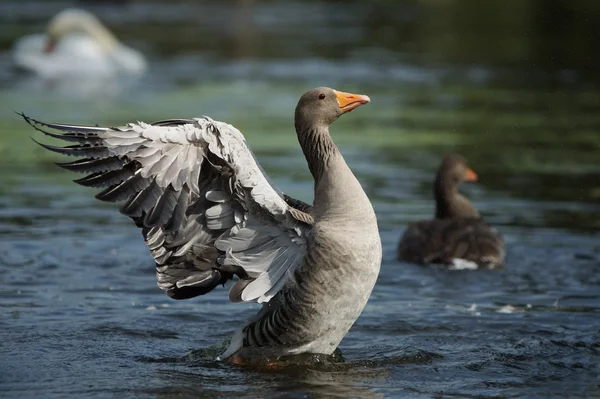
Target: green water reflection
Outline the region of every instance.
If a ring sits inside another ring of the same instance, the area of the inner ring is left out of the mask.
[[[370,95],[372,103],[337,121],[332,131],[336,142],[348,149],[365,149],[365,154],[398,169],[391,176],[368,177],[374,181],[412,170],[423,172],[411,200],[429,199],[430,179],[440,157],[449,151],[461,151],[481,177],[478,202],[494,204],[495,197],[552,204],[542,215],[545,225],[595,232],[600,225],[600,99],[598,94],[600,3],[594,1],[540,0],[495,2],[430,0],[426,1],[324,2],[213,1],[198,3],[168,1],[147,3],[132,1],[120,6],[87,3],[122,40],[145,51],[154,67],[143,80],[115,95],[101,94],[73,97],[55,91],[53,82],[32,88],[18,84],[29,77],[11,70],[9,48],[18,36],[43,30],[46,19],[64,4],[50,1],[35,15],[19,2],[5,2],[1,5],[12,12],[1,17],[0,46],[3,52],[0,99],[0,163],[5,170],[21,170],[24,164],[42,164],[36,170],[43,174],[48,161],[57,159],[27,139],[32,132],[12,111],[24,111],[41,119],[79,123],[119,124],[129,121],[207,115],[232,123],[245,133],[253,148],[260,153],[300,155],[292,128],[292,113],[297,97],[308,88],[323,84]],[[305,183],[309,179],[301,162],[289,173]],[[491,213],[502,213],[504,204],[488,205]],[[515,216],[508,223],[527,226],[528,221]],[[52,179],[68,179],[52,172]],[[0,178],[8,182],[8,173]]]

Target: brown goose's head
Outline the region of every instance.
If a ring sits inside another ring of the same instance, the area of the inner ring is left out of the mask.
[[[443,185],[448,189],[456,189],[461,182],[472,182],[477,181],[477,175],[473,170],[469,168],[466,160],[460,154],[451,154],[444,157],[438,170],[436,178],[436,183],[439,183]]]
[[[341,115],[371,101],[368,96],[342,92],[326,87],[320,87],[310,90],[302,95],[297,105],[295,113],[295,122],[298,132],[306,130],[312,127],[325,127],[332,123]]]
[[[463,182],[472,182],[477,181],[477,176],[475,172],[469,168],[466,160],[460,154],[451,154],[444,157],[437,172],[434,188],[434,194],[436,202],[436,218],[461,217],[474,217],[479,216],[478,212],[468,199],[458,193],[458,186]]]

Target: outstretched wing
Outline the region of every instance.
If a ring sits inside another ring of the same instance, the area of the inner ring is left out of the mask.
[[[121,202],[120,212],[132,218],[141,231],[156,263],[158,284],[172,298],[183,299],[205,294],[235,276],[239,278],[230,291],[230,300],[265,302],[274,296],[284,285],[293,272],[301,263],[306,253],[306,239],[313,221],[311,215],[286,203],[281,193],[272,185],[256,161],[242,134],[233,126],[207,118],[169,120],[148,124],[140,122],[109,128],[43,123],[22,115],[28,123],[48,136],[75,143],[64,148],[38,143],[45,148],[61,154],[79,156],[79,160],[57,164],[65,169],[89,174],[74,182],[86,186],[105,188],[95,196],[102,201]]]

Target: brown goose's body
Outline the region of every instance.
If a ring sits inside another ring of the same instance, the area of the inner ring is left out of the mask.
[[[503,238],[497,231],[486,224],[481,218],[478,212],[468,199],[458,192],[458,185],[464,181],[474,181],[478,178],[475,173],[467,167],[466,161],[460,155],[450,155],[445,157],[437,173],[434,188],[434,194],[436,202],[436,218],[432,220],[420,221],[409,225],[399,243],[397,256],[399,260],[423,264],[429,264],[433,263],[449,265],[455,268],[476,268],[480,266],[493,268],[502,266],[505,254]]]

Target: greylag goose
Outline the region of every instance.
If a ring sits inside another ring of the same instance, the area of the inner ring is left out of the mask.
[[[140,122],[112,128],[45,123],[23,116],[33,127],[49,136],[76,143],[65,148],[40,144],[48,150],[82,159],[58,165],[66,169],[90,174],[74,182],[85,186],[107,187],[95,197],[104,201],[123,202],[119,210],[131,218],[140,229],[156,263],[158,285],[172,298],[185,299],[205,294],[230,280],[235,281],[229,292],[230,302],[262,302],[262,309],[236,333],[221,358],[244,362],[254,359],[308,353],[331,355],[365,307],[378,275],[382,253],[376,218],[372,205],[329,134],[329,125],[341,115],[369,102],[368,97],[321,87],[306,92],[300,99],[295,111],[295,126],[297,137],[314,179],[314,203],[308,212],[274,187],[257,162],[242,134],[231,125],[208,118],[176,119],[147,124]]]
[[[137,51],[124,45],[92,14],[86,11],[78,9],[67,9],[54,16],[48,26],[46,34],[29,35],[18,40],[13,48],[13,58],[16,65],[46,78],[54,78],[80,76],[93,77],[110,77],[121,74],[132,75],[141,74],[146,68],[146,62],[143,56]]]
[[[445,264],[453,268],[476,268],[480,266],[491,268],[502,267],[505,253],[503,239],[497,231],[489,226],[482,220],[478,211],[467,198],[458,192],[458,186],[465,181],[477,181],[477,176],[473,170],[469,168],[464,158],[456,153],[444,158],[437,172],[434,187],[434,194],[436,206],[435,219],[417,222],[409,225],[400,241],[397,254],[399,260],[423,264]]]

